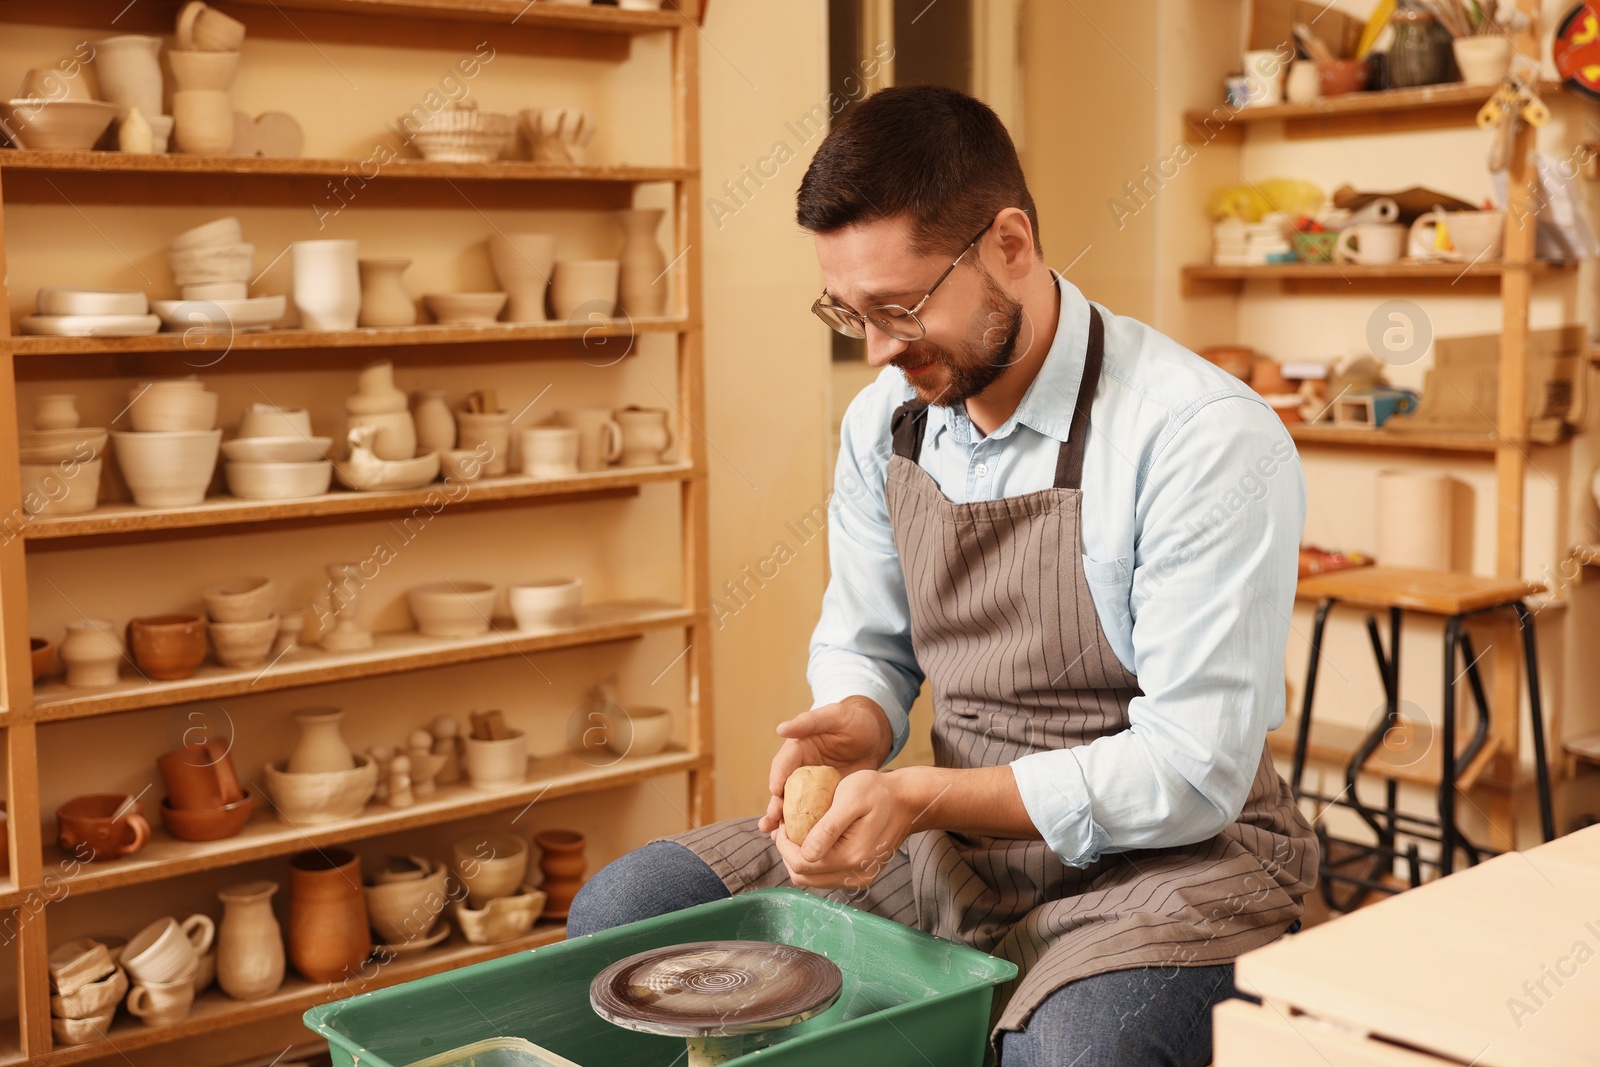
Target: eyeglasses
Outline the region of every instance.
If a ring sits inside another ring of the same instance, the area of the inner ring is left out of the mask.
[[[871,323],[892,338],[904,341],[917,341],[925,337],[926,329],[917,314],[965,256],[993,225],[992,219],[968,244],[912,309],[896,304],[878,305],[868,309],[864,315],[835,301],[826,289],[812,306],[811,311],[838,333],[854,339],[864,339],[866,335],[866,323]]]

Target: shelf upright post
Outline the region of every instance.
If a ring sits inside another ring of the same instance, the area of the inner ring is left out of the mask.
[[[48,979],[48,949],[42,880],[41,815],[39,809],[36,725],[27,718],[33,702],[25,547],[20,526],[27,517],[21,506],[15,369],[8,313],[0,317],[0,512],[6,519],[0,522],[0,684],[3,688],[11,882],[22,891],[22,900],[4,928],[5,939],[17,939],[18,1028],[24,1060],[47,1054],[52,1048]],[[9,281],[5,253],[3,171],[0,167],[0,308],[9,307]]]
[[[686,16],[672,32],[674,163],[692,172],[677,182],[674,202],[678,290],[687,328],[677,336],[680,422],[679,431],[680,450],[693,469],[681,486],[683,604],[697,615],[686,631],[685,667],[688,681],[689,749],[706,758],[689,772],[689,819],[692,826],[701,826],[715,819],[714,739],[709,608],[709,478],[704,437],[706,416],[701,271],[700,165],[701,161],[698,39],[696,26]]]

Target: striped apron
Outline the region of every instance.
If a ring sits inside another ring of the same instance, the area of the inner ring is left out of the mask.
[[[886,495],[893,536],[905,573],[915,654],[933,689],[933,750],[938,767],[969,768],[1005,765],[1027,754],[1082,745],[1129,728],[1128,705],[1140,693],[1136,677],[1119,662],[1099,622],[1083,567],[1081,474],[1091,406],[1103,357],[1103,322],[1094,308],[1079,398],[1052,488],[997,500],[952,504],[918,462],[927,406],[911,400],[895,411]],[[868,911],[1008,959],[1021,973],[996,999],[991,1041],[1003,1030],[1021,1030],[1039,1003],[1071,981],[1114,970],[1220,964],[1277,939],[1302,911],[1302,898],[1316,884],[1316,839],[1263,745],[1255,777],[1238,820],[1209,840],[1185,846],[1106,853],[1084,869],[1064,865],[1043,841],[1010,840],[933,830],[912,834],[867,890],[828,893]],[[790,884],[777,849],[751,818],[726,821],[671,837],[706,861],[733,892]]]

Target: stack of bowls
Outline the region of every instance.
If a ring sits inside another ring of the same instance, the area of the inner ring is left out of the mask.
[[[254,667],[266,662],[276,639],[280,621],[276,612],[276,588],[270,578],[240,578],[206,589],[202,596],[211,622],[209,631],[217,660],[225,666],[243,668]]]
[[[39,289],[36,298],[36,313],[22,319],[18,326],[23,333],[53,336],[142,336],[159,330],[160,318],[150,313],[149,300],[144,292],[91,290],[47,286]]]
[[[57,1041],[64,1045],[84,1044],[102,1038],[129,987],[127,976],[106,945],[91,938],[80,938],[56,947],[49,956],[52,1026]]]
[[[130,391],[129,415],[133,431],[112,431],[118,462],[137,504],[148,507],[181,507],[203,502],[217,463],[221,431],[215,428],[218,395],[206,391],[198,380],[193,378],[141,383]]]
[[[261,500],[300,499],[329,492],[334,466],[326,457],[332,438],[312,436],[309,414],[304,409],[255,404],[246,410],[236,438],[222,445],[229,490],[239,498]]]
[[[77,425],[79,418],[72,395],[58,394],[35,398],[35,430],[19,433],[19,449],[22,507],[31,515],[76,515],[92,511],[97,503],[107,431],[103,428],[82,428]]]
[[[254,245],[242,242],[242,227],[236,217],[226,217],[180,233],[169,244],[169,258],[174,279],[186,300],[244,300],[248,294],[248,282],[252,274]]]

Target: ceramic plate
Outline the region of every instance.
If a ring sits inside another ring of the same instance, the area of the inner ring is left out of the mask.
[[[32,315],[21,320],[19,326],[22,333],[51,336],[106,337],[143,336],[155,333],[160,328],[161,320],[157,315],[66,315],[62,316]]]
[[[421,951],[439,944],[452,933],[453,928],[450,922],[441,919],[435,931],[427,936],[398,944],[376,945],[374,951],[381,955],[401,955]]]
[[[217,331],[232,329],[240,332],[268,329],[285,313],[286,297],[281,295],[240,300],[160,300],[152,302],[153,308],[163,323],[171,330],[180,331],[197,327]]]

